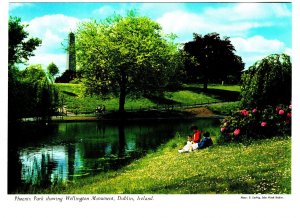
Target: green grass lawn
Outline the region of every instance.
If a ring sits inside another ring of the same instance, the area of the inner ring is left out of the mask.
[[[218,99],[214,96],[210,96],[204,93],[197,93],[187,90],[183,90],[179,91],[173,92],[169,92],[166,94],[166,98],[182,104],[189,104],[204,103],[216,101],[218,101]]]
[[[270,139],[255,140],[247,144],[240,143],[240,144],[235,143],[228,145],[215,145],[207,149],[194,151],[195,152],[179,154],[177,150],[182,147],[185,141],[183,138],[175,138],[171,140],[159,150],[133,162],[120,170],[113,172],[103,173],[93,177],[88,178],[84,178],[75,182],[69,182],[61,186],[57,186],[44,190],[32,190],[33,193],[55,193],[64,194],[68,193],[77,194],[107,193],[116,194],[137,194],[148,193],[165,194],[169,193],[184,194],[210,194],[214,193],[221,194],[253,194],[257,193],[268,194],[291,194],[291,137],[281,138],[274,138]]]
[[[205,92],[199,87],[203,85],[195,84],[189,85],[183,85],[182,89],[177,91],[171,92],[166,92],[163,98],[150,99],[146,98],[141,98],[135,99],[128,97],[126,98],[125,109],[127,110],[144,108],[153,107],[157,105],[174,104],[185,104],[206,103],[208,102],[237,100],[240,90],[239,86],[235,85],[209,85],[209,90]],[[84,86],[80,84],[55,83],[55,85],[58,89],[64,98],[64,103],[67,107],[68,111],[73,112],[81,113],[94,111],[97,106],[101,105],[105,105],[108,111],[114,110],[118,110],[119,104],[118,99],[114,97],[107,96],[107,98],[103,99],[98,96],[84,96]]]
[[[209,105],[208,104],[207,108],[214,112],[218,114],[227,115],[229,115],[231,112],[236,110],[240,108],[241,106],[241,102],[239,101],[235,102],[228,102],[220,103]]]
[[[77,112],[81,113],[84,112],[89,112],[94,111],[97,106],[101,105],[105,105],[106,110],[118,110],[119,102],[117,98],[110,97],[103,99],[98,96],[84,96],[84,89],[83,85],[79,84],[56,83],[55,85],[59,90],[63,96],[65,100],[64,100],[68,110],[72,112]],[[125,109],[129,110],[132,109],[136,109],[142,107],[152,107],[156,105],[148,99],[144,98],[136,99],[126,98]]]

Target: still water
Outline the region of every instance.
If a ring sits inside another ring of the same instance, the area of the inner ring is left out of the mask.
[[[168,120],[146,121],[132,121],[121,124],[112,122],[71,122],[59,123],[39,124],[26,123],[16,126],[9,126],[8,159],[8,192],[12,193],[17,190],[21,191],[30,186],[48,187],[52,184],[76,180],[88,176],[92,176],[100,172],[104,172],[110,170],[116,170],[143,156],[150,151],[154,151],[164,143],[178,134],[185,136],[191,133],[189,129],[192,124],[196,125],[202,130],[208,130],[213,134],[217,134],[219,121],[215,119],[199,119],[197,120]]]

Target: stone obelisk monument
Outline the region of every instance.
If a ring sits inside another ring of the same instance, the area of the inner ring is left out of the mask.
[[[76,70],[76,59],[75,42],[75,34],[71,32],[70,31],[68,38],[68,46],[67,63],[67,70],[71,70],[75,72]]]

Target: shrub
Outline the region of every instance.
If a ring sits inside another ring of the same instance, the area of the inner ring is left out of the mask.
[[[242,78],[241,95],[242,99],[241,99],[243,106],[252,107],[264,108],[268,105],[288,104],[291,98],[291,66],[290,57],[285,54],[273,54],[257,62],[246,71],[243,73]]]
[[[244,109],[236,111],[230,116],[226,117],[223,121],[220,127],[221,134],[219,140],[219,142],[237,141],[252,138],[261,138],[268,137],[276,135],[290,135],[291,131],[291,118],[292,116],[291,105],[288,106],[284,105],[279,105],[275,107],[273,106],[268,106],[263,109],[251,108],[253,109]]]

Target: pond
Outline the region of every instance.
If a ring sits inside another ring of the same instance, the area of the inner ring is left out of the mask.
[[[193,124],[197,125],[200,129],[209,131],[213,134],[217,134],[219,130],[219,120],[215,119],[198,119],[196,120],[163,120],[141,121],[128,121],[123,124],[111,121],[93,122],[67,122],[43,124],[25,123],[9,127],[8,154],[8,193],[22,192],[31,186],[36,186],[44,188],[48,187],[52,184],[56,184],[68,181],[73,181],[88,176],[92,176],[100,172],[105,172],[111,170],[116,170],[143,156],[150,151],[154,151],[159,147],[177,134],[184,136],[191,134],[189,127]]]

